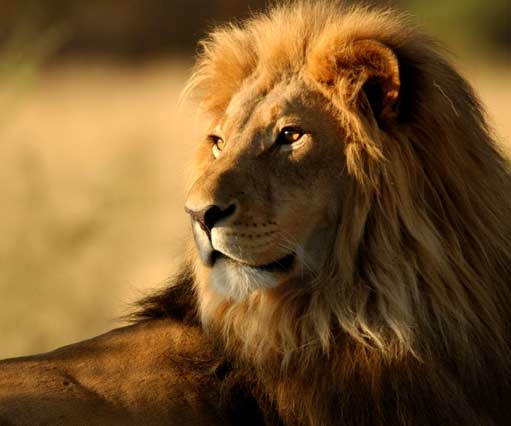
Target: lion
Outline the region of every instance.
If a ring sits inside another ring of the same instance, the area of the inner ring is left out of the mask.
[[[482,107],[468,84],[447,61],[438,45],[413,25],[405,15],[389,9],[346,6],[335,0],[285,2],[244,22],[216,28],[204,42],[184,96],[195,96],[208,128],[198,151],[196,175],[184,207],[192,222],[190,244],[182,268],[167,288],[141,301],[132,326],[42,355],[0,363],[0,418],[4,424],[92,425],[235,424],[323,426],[332,425],[507,425],[511,409],[511,173],[491,134]]]

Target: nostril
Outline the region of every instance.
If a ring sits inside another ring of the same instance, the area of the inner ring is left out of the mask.
[[[210,230],[214,227],[215,223],[219,221],[222,211],[219,207],[214,205],[214,206],[209,207],[204,214],[202,222],[205,227],[209,230]]]
[[[217,223],[221,220],[230,216],[235,212],[236,208],[235,204],[230,204],[226,209],[221,209],[219,206],[213,205],[208,208],[207,209],[204,214],[203,221],[204,226],[210,231],[215,225]]]
[[[193,210],[185,207],[185,211],[190,214],[193,220],[199,223],[203,230],[209,233],[214,226],[221,220],[229,217],[235,213],[236,209],[236,204],[232,203],[226,208],[222,208],[217,205],[210,205],[205,208],[201,210]]]

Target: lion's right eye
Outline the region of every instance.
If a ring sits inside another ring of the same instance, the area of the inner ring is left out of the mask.
[[[295,127],[286,127],[281,130],[277,139],[277,143],[281,145],[287,145],[292,144],[300,140],[304,133],[302,129]]]
[[[225,143],[223,139],[220,137],[216,135],[208,135],[208,140],[213,144],[212,149],[213,154],[215,158],[217,158],[224,147]]]
[[[306,133],[304,130],[298,127],[291,126],[287,126],[282,129],[278,135],[275,143],[281,147],[279,148],[285,151],[289,151],[297,149],[304,144],[305,140],[303,137]]]

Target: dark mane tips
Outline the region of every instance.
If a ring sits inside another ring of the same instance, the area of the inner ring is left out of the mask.
[[[188,265],[183,265],[174,276],[168,280],[168,285],[162,289],[141,299],[135,303],[135,310],[128,315],[127,319],[132,322],[137,322],[154,319],[171,318],[190,324],[194,324],[198,323],[197,315],[196,300],[193,287],[194,278],[191,269]]]

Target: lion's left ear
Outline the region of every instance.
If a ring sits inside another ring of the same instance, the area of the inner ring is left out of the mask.
[[[376,119],[380,124],[388,121],[396,117],[398,112],[397,103],[400,87],[399,63],[395,53],[387,46],[377,40],[358,40],[340,49],[329,48],[321,49],[313,56],[313,60],[309,64],[310,71],[317,81],[328,90],[337,92],[348,105],[354,105],[358,102],[363,102],[365,97],[369,104]]]

